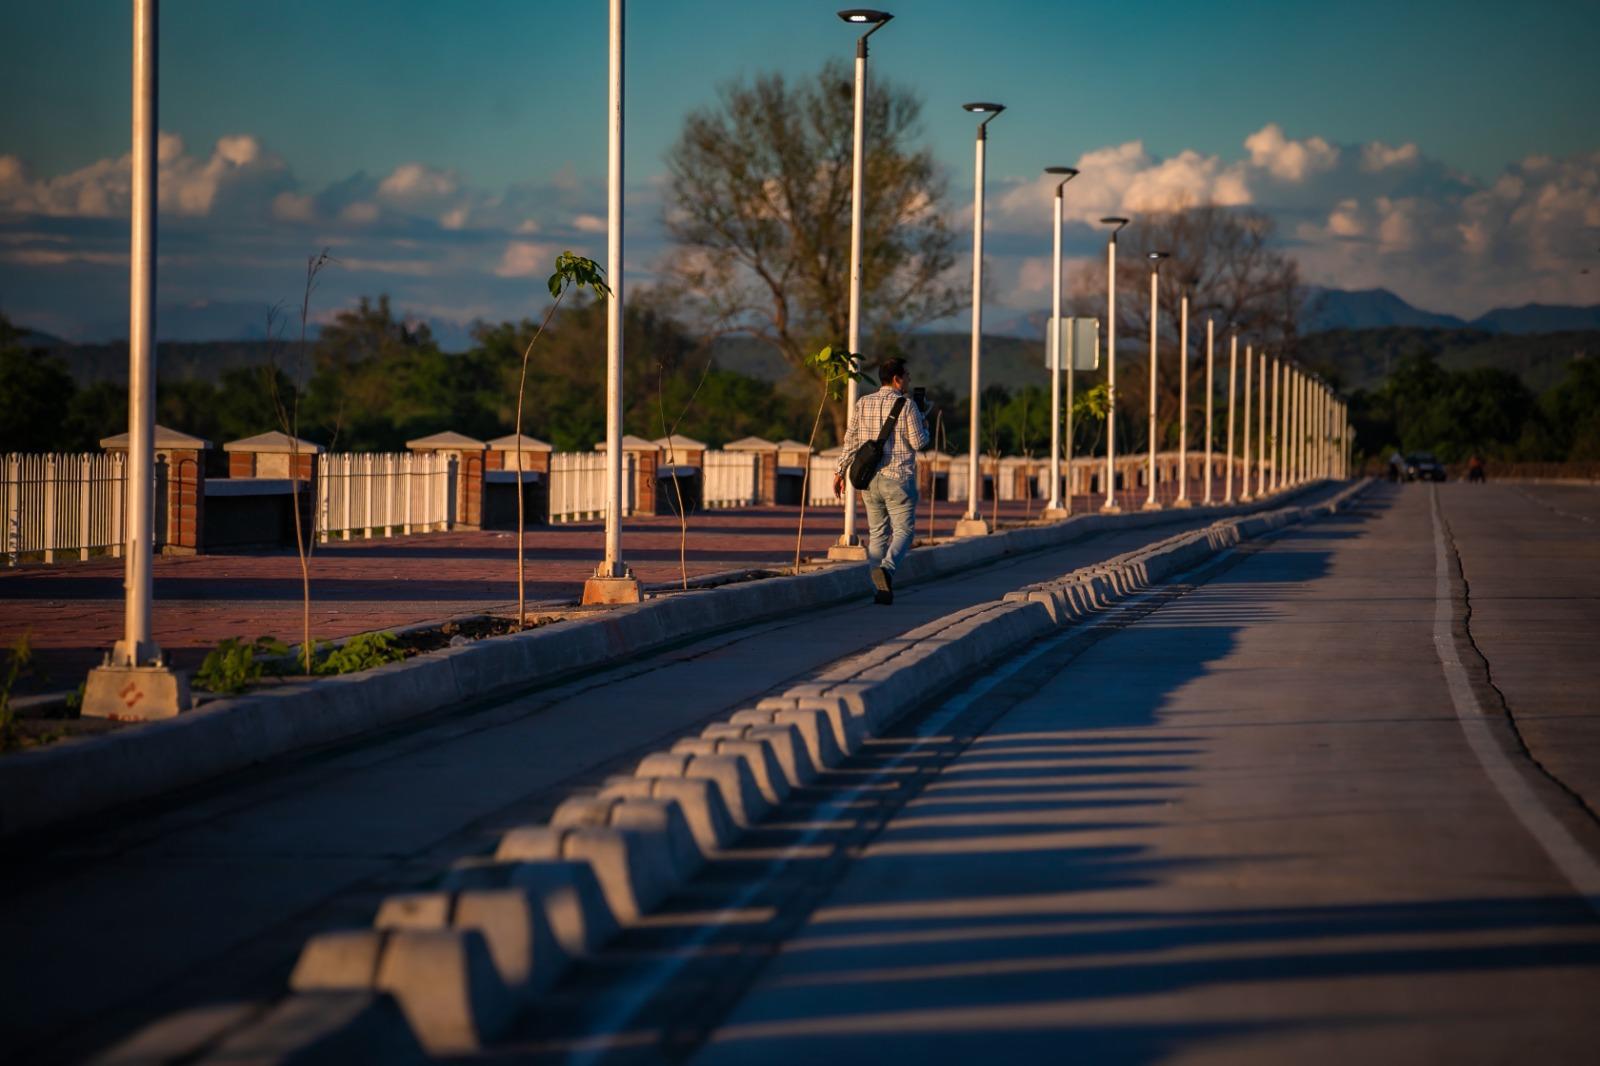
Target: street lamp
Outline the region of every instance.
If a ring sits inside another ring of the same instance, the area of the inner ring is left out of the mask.
[[[860,342],[861,255],[864,196],[864,114],[867,74],[868,38],[894,17],[890,13],[869,9],[847,9],[837,13],[848,24],[870,27],[857,40],[855,63],[850,270],[849,279],[848,348],[853,365],[859,354]],[[829,557],[835,559],[865,559],[865,548],[858,543],[855,531],[857,493],[847,486],[844,509],[844,525],[839,542],[829,550]],[[853,375],[847,382],[846,410],[853,413],[858,397],[858,383]]]
[[[624,58],[625,0],[609,0],[608,95],[608,184],[607,279],[611,292],[606,301],[607,345],[606,376],[606,497],[604,559],[584,585],[583,604],[615,604],[640,602],[640,583],[621,558],[621,522],[623,481],[623,317],[624,295],[623,259],[624,109]]]
[[[1253,349],[1252,345],[1247,343],[1244,362],[1242,425],[1242,478],[1239,498],[1240,502],[1249,502],[1255,498],[1250,489],[1251,467],[1251,423]]]
[[[1258,425],[1257,440],[1256,497],[1264,497],[1267,491],[1267,485],[1265,473],[1265,462],[1267,454],[1266,441],[1268,424],[1267,419],[1267,404],[1269,392],[1267,377],[1267,355],[1264,350],[1259,357],[1259,368],[1257,416]]]
[[[1052,369],[1051,388],[1051,456],[1049,470],[1051,487],[1049,501],[1043,515],[1045,519],[1067,518],[1068,512],[1061,499],[1060,383],[1061,363],[1060,343],[1062,327],[1062,233],[1064,210],[1064,186],[1080,173],[1076,168],[1061,166],[1045,167],[1046,174],[1063,176],[1056,185],[1054,197],[1053,296],[1052,326],[1050,344]],[[1068,366],[1068,409],[1070,418],[1072,369]],[[1070,435],[1068,439],[1070,478]]]
[[[124,583],[125,590],[124,633],[104,662],[88,674],[80,713],[87,717],[158,718],[174,716],[191,705],[186,677],[169,669],[152,633],[155,443],[156,349],[154,339],[156,276],[156,241],[158,93],[158,0],[133,0],[129,308],[129,386]]]
[[[1228,394],[1226,424],[1226,451],[1227,457],[1226,474],[1223,504],[1231,504],[1234,499],[1235,469],[1235,401],[1237,392],[1238,337],[1236,327],[1231,327],[1230,332]]]
[[[1107,451],[1105,477],[1106,496],[1102,511],[1106,513],[1120,513],[1115,494],[1115,400],[1116,364],[1116,302],[1115,298],[1117,234],[1130,223],[1128,218],[1113,216],[1100,219],[1101,224],[1113,226],[1108,242],[1107,321]]]
[[[1187,493],[1187,414],[1188,410],[1187,391],[1188,367],[1188,326],[1190,295],[1198,279],[1192,273],[1185,278],[1181,295],[1179,360],[1180,382],[1180,408],[1179,479],[1178,492],[1174,507],[1187,508],[1192,506]],[[1209,422],[1207,428],[1209,434]]]
[[[1149,384],[1148,421],[1147,437],[1148,449],[1147,482],[1147,499],[1143,506],[1146,511],[1161,510],[1161,505],[1157,499],[1156,481],[1157,475],[1157,397],[1158,345],[1158,295],[1159,273],[1161,262],[1170,257],[1170,252],[1154,251],[1147,255],[1151,265],[1150,280]]]
[[[955,536],[960,537],[983,535],[989,532],[988,524],[979,515],[981,484],[979,467],[980,414],[981,306],[985,150],[987,124],[1006,108],[1002,104],[990,102],[973,102],[962,105],[967,112],[986,116],[978,123],[976,134],[974,209],[972,323],[971,328],[968,508],[965,517],[956,525]]]
[[[1213,367],[1214,345],[1214,319],[1208,317],[1207,322],[1206,351],[1206,398],[1204,482],[1203,505],[1210,506],[1213,502],[1213,433],[1214,390]]]

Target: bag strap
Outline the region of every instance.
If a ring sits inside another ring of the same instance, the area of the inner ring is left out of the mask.
[[[877,442],[881,448],[887,441],[894,430],[901,410],[905,402],[905,396],[900,396],[896,400],[888,417],[880,428],[877,438]]]

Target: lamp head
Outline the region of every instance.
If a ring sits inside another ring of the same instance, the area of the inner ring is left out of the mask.
[[[964,110],[974,113],[980,113],[997,114],[1005,109],[1005,105],[992,102],[970,102],[962,105]]]
[[[1076,168],[1061,166],[1051,166],[1044,168],[1044,172],[1048,174],[1065,175],[1069,177],[1076,176],[1079,172]]]
[[[855,24],[882,24],[892,19],[893,15],[887,12],[871,9],[858,9],[840,10],[838,15],[844,22]]]
[[[1121,229],[1128,225],[1130,221],[1127,217],[1111,216],[1100,219],[1101,224],[1113,226],[1113,229],[1110,235],[1110,240],[1114,244]]]

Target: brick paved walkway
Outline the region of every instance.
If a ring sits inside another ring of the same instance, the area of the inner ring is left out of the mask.
[[[312,558],[314,635],[322,640],[468,614],[513,611],[516,599],[514,533],[456,532],[320,545]],[[272,635],[293,642],[300,628],[300,574],[294,552],[159,557],[155,562],[154,638],[180,668],[196,668],[208,650],[224,637]],[[39,670],[16,687],[19,693],[73,689],[123,632],[122,562],[103,559],[0,573],[0,639],[7,647],[24,630],[30,630]],[[690,517],[687,566],[690,577],[734,569],[781,566],[792,560],[798,507],[699,513]],[[603,552],[600,523],[541,527],[526,534],[529,602],[574,602]],[[647,585],[679,579],[677,518],[631,518],[624,526],[624,558]],[[820,555],[839,537],[843,512],[837,508],[807,509],[805,552]],[[936,535],[948,537],[963,505],[940,502],[935,513]],[[1024,519],[1025,505],[1006,503],[1001,508],[1002,522]],[[918,535],[925,536],[929,511],[926,503],[919,514]]]

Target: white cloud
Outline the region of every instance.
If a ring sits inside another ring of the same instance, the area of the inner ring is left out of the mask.
[[[494,272],[498,277],[509,278],[525,277],[549,273],[559,249],[555,245],[525,241],[513,241],[508,243]]]
[[[1339,162],[1340,150],[1319,136],[1304,140],[1293,140],[1286,137],[1281,127],[1275,123],[1271,123],[1245,139],[1245,143],[1252,165],[1288,182],[1301,182],[1313,174],[1332,169]]]
[[[576,216],[572,223],[573,228],[579,232],[586,233],[601,233],[606,232],[608,225],[606,219],[594,214],[584,213]]]
[[[358,225],[365,225],[375,222],[379,216],[379,209],[378,205],[369,201],[357,201],[349,204],[342,209],[339,216],[342,221]]]

